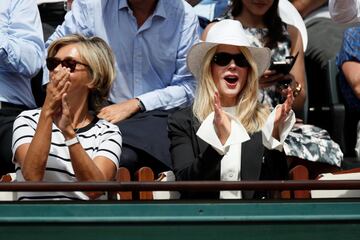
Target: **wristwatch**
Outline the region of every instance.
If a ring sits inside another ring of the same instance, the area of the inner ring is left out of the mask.
[[[139,98],[135,98],[138,100],[138,106],[140,110],[140,112],[145,112],[146,110],[144,105],[140,99]]]
[[[65,141],[65,145],[69,147],[70,146],[75,145],[73,144],[79,143],[79,139],[78,139],[77,135],[73,138]]]

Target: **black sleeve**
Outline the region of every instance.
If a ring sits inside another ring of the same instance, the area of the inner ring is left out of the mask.
[[[209,145],[202,143],[207,147],[201,153],[199,149],[199,141],[203,141],[197,137],[191,122],[191,112],[185,115],[183,110],[182,112],[173,114],[169,118],[169,122],[168,126],[169,130],[169,136],[171,143],[170,150],[175,174],[177,180],[220,180],[220,162],[223,156],[219,154]]]
[[[286,153],[275,150],[271,150],[265,149],[264,154],[264,162],[263,160],[261,175],[260,179],[263,180],[287,180],[288,178],[288,167],[285,154]]]

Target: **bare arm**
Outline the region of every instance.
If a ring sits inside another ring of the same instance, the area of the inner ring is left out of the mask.
[[[301,84],[301,90],[298,95],[294,100],[293,109],[297,111],[301,111],[303,109],[306,97],[307,90],[305,71],[304,55],[303,46],[301,35],[297,28],[291,25],[288,25],[288,29],[290,36],[292,45],[291,51],[291,55],[295,56],[298,52],[299,54],[295,63],[290,73],[294,76],[294,80],[300,84]],[[292,84],[296,84],[295,82]]]
[[[343,63],[341,68],[348,83],[353,90],[354,94],[356,95],[359,100],[360,98],[360,64],[359,62],[351,61],[347,61]]]
[[[326,3],[329,0],[291,0],[292,3],[299,12],[302,17],[304,18],[310,14],[313,11],[317,9]]]
[[[78,181],[98,181],[109,180],[113,179],[116,171],[116,167],[114,163],[109,159],[105,157],[96,157],[93,161],[79,142],[68,147],[70,155],[71,162],[74,170],[75,175]],[[55,118],[54,122],[59,128],[64,136],[65,140],[69,140],[76,137],[76,133],[73,128],[68,104],[67,103],[67,94],[65,93],[62,97],[62,111],[60,115]]]
[[[35,134],[30,144],[24,144],[19,146],[15,154],[15,158],[21,167],[22,173],[26,181],[40,181],[43,179],[46,164],[49,153],[51,143],[52,127],[53,117],[59,110],[61,106],[61,96],[68,90],[70,83],[68,80],[70,74],[69,69],[64,68],[59,71],[55,71],[51,76],[51,80],[47,87],[47,93],[37,126]]]
[[[108,158],[103,156],[99,156],[92,159],[90,157],[86,152],[82,145],[78,142],[68,147],[70,155],[71,162],[73,167],[76,178],[79,181],[102,181],[115,179],[114,178],[116,171],[116,165]],[[64,135],[65,140],[69,140],[76,137],[76,133],[73,128],[71,124],[72,123],[68,104],[67,103],[67,95],[66,93],[62,95],[62,112],[56,117],[54,121]],[[94,199],[101,195],[101,192],[85,192],[90,198]]]

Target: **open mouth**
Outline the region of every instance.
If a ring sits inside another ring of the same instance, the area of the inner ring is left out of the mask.
[[[230,84],[234,84],[238,81],[238,77],[234,76],[228,76],[224,78],[225,81]]]

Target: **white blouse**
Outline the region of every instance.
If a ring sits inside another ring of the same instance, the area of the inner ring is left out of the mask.
[[[241,151],[242,143],[251,140],[246,130],[240,122],[234,117],[235,113],[235,107],[230,107],[228,108],[223,108],[230,118],[231,120],[231,132],[229,137],[224,145],[222,145],[217,135],[213,124],[214,116],[214,112],[210,113],[208,117],[203,121],[197,132],[197,136],[210,145],[220,154],[223,155],[220,168],[220,181],[240,181],[241,165]],[[280,133],[280,141],[272,137],[272,133],[274,124],[275,114],[278,105],[270,114],[262,130],[263,145],[270,150],[274,149],[282,151],[284,141],[291,129],[295,123],[295,115],[293,111],[290,111],[281,129],[279,129]],[[242,199],[241,191],[220,191],[220,199]]]

